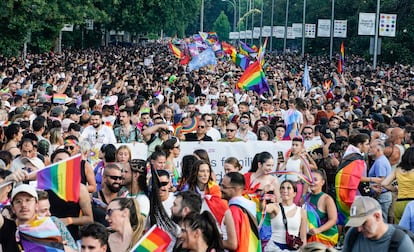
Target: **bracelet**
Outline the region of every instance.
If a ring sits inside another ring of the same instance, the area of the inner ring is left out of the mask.
[[[68,217],[67,220],[68,218],[68,225],[69,225],[73,224],[73,220],[72,217]]]

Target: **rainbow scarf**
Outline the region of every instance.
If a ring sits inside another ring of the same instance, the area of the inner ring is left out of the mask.
[[[238,83],[237,84],[237,89],[251,90],[255,91],[259,94],[263,94],[265,92],[269,90],[269,86],[263,70],[262,71],[262,66],[260,63],[260,61],[256,60],[256,61],[248,66],[245,70]]]
[[[243,252],[247,251],[252,252],[262,252],[261,241],[259,235],[258,229],[253,218],[246,209],[239,205],[235,204],[230,205],[230,210],[232,214],[234,221],[238,243],[238,248],[234,251],[239,252]]]
[[[153,225],[138,242],[130,251],[131,252],[165,252],[171,242],[171,237],[165,231],[158,227],[159,226]]]
[[[80,169],[81,162],[81,158],[80,154],[70,158],[51,165],[41,170],[37,174],[37,182],[38,180],[37,188],[45,190],[50,189],[55,193],[61,198],[66,201],[78,202],[80,193],[81,174]]]
[[[308,238],[308,242],[319,242],[324,244],[330,247],[332,247],[337,244],[338,240],[338,230],[336,225],[335,225],[328,230]],[[322,221],[319,216],[317,212],[317,206],[313,205],[309,200],[310,196],[310,194],[308,194],[305,201],[305,208],[307,213],[308,225],[308,229],[317,228],[323,225],[326,221]]]
[[[25,252],[59,252],[64,251],[61,234],[59,230],[50,217],[36,218],[35,219],[26,224],[19,225],[17,228],[16,239],[21,242]]]
[[[350,208],[356,196],[361,179],[365,170],[366,165],[364,160],[362,156],[358,153],[353,153],[345,156],[338,168],[338,172],[335,178],[336,203],[338,211],[338,225],[345,225],[348,221],[350,213]]]
[[[223,218],[225,212],[228,208],[227,202],[223,200],[221,196],[221,191],[219,186],[216,182],[212,181],[210,181],[207,186],[207,190],[204,195],[204,199],[212,213],[216,219],[218,223],[222,223]],[[197,193],[201,194],[201,192],[200,192],[197,187]]]

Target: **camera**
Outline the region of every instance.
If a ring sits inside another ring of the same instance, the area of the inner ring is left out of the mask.
[[[332,131],[330,129],[327,125],[322,125],[319,130],[320,133],[326,138],[332,138],[333,136]]]

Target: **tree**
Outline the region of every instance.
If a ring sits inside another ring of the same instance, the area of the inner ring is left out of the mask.
[[[231,27],[228,18],[222,10],[220,14],[214,23],[213,28],[213,30],[217,32],[217,34],[221,41],[222,40],[228,40],[229,38],[229,33],[231,29]]]

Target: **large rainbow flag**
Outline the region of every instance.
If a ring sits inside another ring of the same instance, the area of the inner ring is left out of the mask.
[[[155,225],[153,225],[138,242],[130,251],[131,252],[163,252],[167,251],[167,249],[171,241],[171,239],[169,235],[164,231],[160,228]]]
[[[332,247],[336,245],[338,241],[338,230],[336,225],[335,225],[329,229],[328,230],[323,232],[316,235],[311,236],[308,238],[308,242],[319,242],[324,244],[330,247]],[[320,218],[316,210],[317,206],[312,205],[307,199],[305,202],[305,208],[307,213],[308,225],[308,229],[317,228],[323,225],[324,223]]]
[[[62,241],[61,233],[52,220],[48,217],[41,218],[37,218],[33,220],[26,224],[20,225],[17,228],[18,232],[17,235],[25,251],[42,252],[64,252],[64,247]]]
[[[56,193],[58,196],[66,201],[78,202],[80,193],[81,174],[80,170],[81,160],[81,155],[77,155],[68,159],[52,164],[37,172],[37,188],[46,190],[49,189]]]
[[[236,252],[261,252],[262,250],[261,242],[259,236],[258,228],[252,216],[248,214],[247,210],[240,206],[235,204],[230,206],[230,210],[232,213],[235,225],[236,233],[238,241],[238,247]]]
[[[173,54],[176,58],[181,59],[183,55],[182,54],[181,50],[170,42],[169,45],[169,47]]]
[[[259,61],[257,60],[247,68],[241,77],[238,83],[237,84],[237,89],[251,90],[255,91],[259,94],[261,94],[269,90],[269,86],[261,65]]]
[[[357,193],[360,182],[365,169],[365,162],[360,154],[355,153],[345,156],[338,168],[338,172],[335,178],[336,200],[337,207],[338,211],[338,219],[337,223],[340,225],[345,225],[348,221],[350,213],[350,208],[354,200]]]

